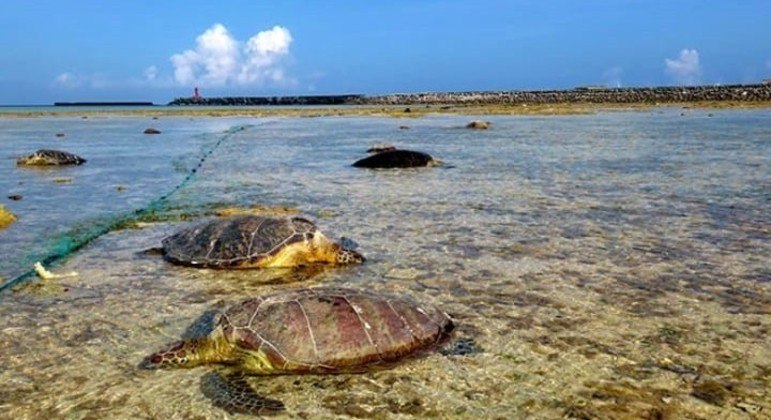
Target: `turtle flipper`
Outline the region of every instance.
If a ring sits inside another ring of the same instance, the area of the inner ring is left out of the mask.
[[[154,255],[163,256],[165,253],[163,247],[153,247],[140,251],[139,251],[135,254],[142,255]]]
[[[237,413],[255,415],[264,415],[275,414],[285,409],[284,404],[280,401],[267,398],[258,395],[246,380],[246,375],[240,372],[224,373],[215,371],[207,373],[202,377],[200,386],[204,395],[211,400],[214,405],[227,411],[232,414]]]
[[[221,310],[213,309],[209,309],[200,316],[190,325],[186,329],[181,336],[182,340],[189,340],[207,336],[215,329],[217,318]]]

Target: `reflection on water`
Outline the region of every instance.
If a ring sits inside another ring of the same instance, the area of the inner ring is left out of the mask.
[[[746,418],[771,412],[769,399],[771,304],[770,283],[771,117],[766,110],[705,112],[659,109],[648,112],[558,117],[489,117],[493,128],[483,132],[458,128],[476,117],[428,117],[409,121],[377,118],[237,119],[136,118],[0,120],[0,185],[3,195],[23,194],[24,200],[4,203],[21,218],[0,236],[0,275],[12,277],[49,249],[56,236],[101,218],[128,213],[173,190],[205,156],[192,181],[168,198],[168,207],[191,213],[214,206],[285,206],[299,209],[331,237],[350,237],[368,259],[364,265],[304,272],[198,270],[166,264],[159,256],[142,252],[190,221],[166,221],[108,233],[68,259],[54,271],[78,271],[79,277],[30,283],[0,297],[0,408],[12,417],[221,417],[226,413],[210,405],[199,388],[209,369],[148,372],[135,367],[146,354],[188,332],[189,325],[203,314],[250,295],[302,286],[332,284],[406,294],[440,306],[458,319],[460,343],[473,343],[473,352],[440,351],[388,370],[359,375],[258,378],[251,380],[262,395],[284,401],[289,416],[415,417],[665,417]],[[449,164],[444,167],[389,171],[365,170],[349,167],[370,146],[384,143],[425,151]],[[38,148],[59,146],[90,159],[85,166],[45,173],[16,169],[11,158]],[[161,136],[143,137],[141,131],[152,124],[164,131]],[[53,177],[70,177],[72,184],[54,184]],[[226,129],[245,126],[222,142]],[[53,138],[60,131],[68,132],[63,141]]]

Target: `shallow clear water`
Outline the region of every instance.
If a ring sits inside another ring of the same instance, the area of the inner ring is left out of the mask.
[[[207,368],[149,373],[135,368],[144,355],[177,338],[200,313],[250,295],[291,287],[332,284],[405,294],[440,306],[458,319],[458,337],[474,341],[477,352],[462,356],[434,353],[386,371],[355,375],[258,378],[253,381],[261,393],[285,401],[290,416],[324,417],[635,417],[658,414],[741,418],[771,411],[769,398],[771,303],[771,211],[771,114],[767,111],[687,111],[663,108],[650,111],[561,117],[493,116],[491,131],[461,129],[473,116],[439,116],[416,119],[364,118],[88,118],[0,119],[0,189],[4,203],[20,220],[0,234],[0,276],[13,277],[50,252],[62,236],[146,207],[172,191],[164,206],[189,212],[220,205],[292,206],[316,221],[327,236],[352,238],[369,261],[358,267],[328,269],[314,275],[277,272],[196,270],[169,265],[156,256],[140,253],[190,221],[157,223],[107,233],[51,269],[57,272],[78,271],[77,277],[28,283],[0,296],[0,409],[15,417],[219,417],[226,414],[210,405],[198,388]],[[349,166],[370,146],[383,143],[428,152],[445,163],[442,167],[387,171],[362,170]],[[41,147],[66,149],[90,160],[81,167],[40,171],[15,168],[13,158]],[[149,125],[164,131],[159,137],[140,134]],[[25,196],[21,201],[4,200],[11,193]]]

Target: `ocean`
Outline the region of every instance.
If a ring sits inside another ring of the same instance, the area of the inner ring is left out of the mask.
[[[250,296],[299,287],[335,285],[403,295],[441,307],[459,324],[453,343],[465,343],[467,355],[434,351],[390,369],[351,375],[262,377],[249,379],[260,393],[285,402],[288,417],[599,418],[661,416],[748,418],[770,412],[771,246],[771,119],[770,110],[704,110],[663,107],[637,111],[558,116],[433,115],[416,118],[352,117],[290,118],[89,115],[0,118],[0,200],[19,220],[0,232],[0,274],[7,288],[0,296],[0,413],[7,418],[221,418],[225,412],[211,405],[200,389],[209,368],[149,372],[136,367],[145,355],[178,338],[199,315]],[[214,218],[218,208],[276,207],[308,217],[330,238],[347,238],[368,259],[364,264],[297,274],[273,270],[224,271],[173,266],[148,250],[182,227]],[[350,165],[378,143],[427,152],[443,163],[439,167],[367,171]],[[14,159],[42,148],[68,150],[89,160],[82,166],[47,169],[19,168]],[[78,276],[46,280],[23,276],[38,261],[50,261],[49,270]],[[465,123],[482,118],[492,122],[490,130],[465,130]],[[160,135],[142,134],[148,126],[160,129]]]

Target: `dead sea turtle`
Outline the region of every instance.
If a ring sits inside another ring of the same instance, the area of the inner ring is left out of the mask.
[[[222,313],[209,335],[176,342],[144,359],[139,366],[146,369],[174,367],[192,367],[205,364],[231,365],[230,375],[206,375],[202,381],[202,390],[218,406],[232,412],[258,414],[284,409],[283,403],[259,396],[244,379],[244,375],[299,374],[318,374],[363,372],[378,367],[388,367],[407,357],[435,347],[449,337],[455,326],[447,314],[432,306],[419,305],[410,299],[345,288],[323,287],[288,291],[245,300]]]
[[[366,168],[397,168],[420,167],[438,164],[431,156],[422,152],[396,149],[382,151],[357,161],[351,166]]]
[[[17,159],[17,165],[24,166],[49,166],[72,165],[80,165],[86,162],[86,159],[71,153],[57,150],[41,149],[27,156],[21,157]]]
[[[364,257],[356,251],[343,247],[325,237],[310,220],[300,217],[276,217],[261,215],[244,215],[234,217],[218,219],[184,229],[162,241],[164,258],[173,263],[190,266],[216,268],[292,267],[316,263],[343,264],[359,263],[364,261]]]

